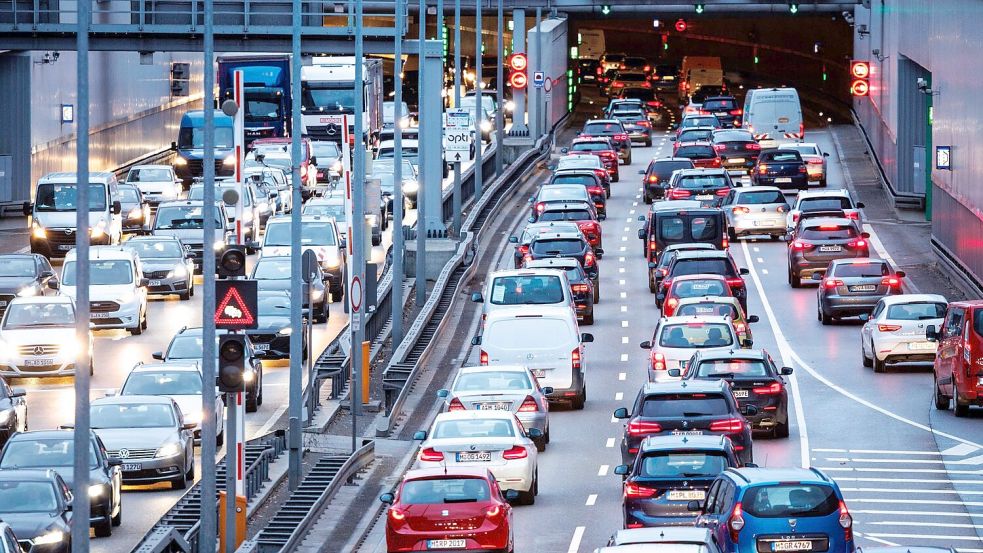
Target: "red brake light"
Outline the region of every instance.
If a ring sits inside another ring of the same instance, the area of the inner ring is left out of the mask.
[[[660,181],[659,180],[658,176],[654,175],[650,175],[648,178],[648,182],[651,183],[657,183]]]
[[[480,365],[488,365],[489,359],[488,353],[481,349],[480,354]]]
[[[798,250],[804,250],[813,247],[811,243],[801,240],[796,240],[791,244],[793,249]]]
[[[710,431],[723,432],[732,434],[741,432],[744,428],[744,420],[735,418],[733,419],[729,419],[711,422]]]
[[[669,195],[670,199],[680,199],[687,198],[691,196],[691,192],[688,190],[678,188],[674,188],[669,191]]]
[[[853,537],[852,532],[852,518],[844,502],[840,500],[839,505],[839,510],[840,514],[839,518],[839,522],[844,531],[845,540],[851,541]]]
[[[672,316],[673,313],[679,302],[675,297],[668,299],[665,303],[663,311],[664,316]]]
[[[645,421],[641,421],[636,419],[629,422],[627,426],[627,431],[629,435],[635,436],[659,433],[662,429],[660,423]]]
[[[809,164],[816,165],[821,165],[824,161],[821,159],[810,159],[806,162]]]
[[[901,282],[899,278],[895,277],[886,277],[882,279],[881,284],[889,286],[896,287],[900,286]]]
[[[466,409],[460,399],[455,397],[451,401],[448,406],[448,411],[461,411]]]
[[[731,110],[729,112],[730,115],[739,116],[743,114],[743,110],[739,108]]]
[[[656,489],[644,487],[631,482],[626,482],[624,486],[624,498],[650,498],[656,494]]]
[[[759,144],[755,142],[745,143],[745,149],[747,150],[756,151],[760,151],[761,148]]]
[[[516,446],[504,451],[502,455],[504,459],[511,460],[522,459],[527,457],[528,453],[524,447],[520,446]]]
[[[427,448],[420,451],[420,461],[436,462],[440,462],[444,460],[444,454],[432,448]]]
[[[603,73],[603,68],[599,66],[596,70],[597,75],[602,75]]]
[[[307,166],[305,165],[301,165],[300,172],[301,178],[306,177],[307,173]]]
[[[601,168],[602,169],[594,169],[595,174],[600,177],[604,178],[607,174],[605,169]]]
[[[723,197],[727,195],[731,189],[727,188],[722,188],[717,190],[715,193],[718,196]]]
[[[741,333],[745,332],[747,328],[745,324],[746,323],[735,323],[734,326],[735,332],[740,333]]]
[[[736,278],[727,278],[726,281],[729,287],[733,288],[734,287],[743,287],[745,284],[743,278],[738,277]]]
[[[753,388],[753,393],[760,395],[773,395],[780,394],[783,388],[782,384],[779,382],[774,382],[768,386],[764,387],[759,387]]]
[[[902,327],[901,325],[885,324],[880,324],[876,326],[880,332],[893,332],[901,329]]]
[[[735,506],[727,523],[731,540],[737,544],[739,541],[739,532],[743,529],[745,522],[742,515],[742,505],[739,501]]]
[[[767,173],[768,167],[766,164],[761,164],[758,166],[758,170],[759,174],[763,175]]]
[[[595,263],[595,255],[591,252],[586,252],[584,259],[584,267],[593,267]]]
[[[798,172],[801,173],[807,173],[807,169],[805,165],[803,165],[798,168]]]
[[[828,278],[823,281],[823,285],[827,288],[835,288],[839,286],[843,286],[844,284],[843,280],[835,279]]]
[[[406,519],[406,514],[402,511],[394,507],[390,507],[389,511],[389,515],[392,520],[397,522],[401,522]]]
[[[859,220],[859,212],[855,211],[851,211],[853,212],[847,212],[846,214],[846,218],[853,220]]]
[[[643,69],[644,72],[650,72],[652,68],[648,65],[645,65]]]
[[[664,354],[658,352],[652,353],[652,370],[666,370],[665,358]]]
[[[589,290],[587,283],[580,283],[571,285],[572,292],[577,293],[587,293]]]
[[[713,147],[715,151],[725,151],[727,147],[723,144],[715,144]]]
[[[489,518],[495,518],[502,514],[502,509],[500,505],[494,505],[486,510],[486,516]]]
[[[654,252],[657,248],[657,242],[655,241],[650,241],[649,246],[649,250]],[[665,269],[660,269],[662,272],[663,277],[665,274]]]
[[[518,410],[520,412],[535,412],[539,410],[539,407],[535,400],[530,396],[527,395],[523,402],[520,406]]]
[[[616,140],[623,141],[628,140],[628,135],[626,134],[617,134],[612,137]]]
[[[738,206],[731,209],[734,214],[746,214],[750,213],[750,209],[748,207],[744,206]]]
[[[729,241],[727,238],[723,238],[722,241],[722,248],[725,249],[729,248]]]
[[[519,253],[524,255],[528,253],[529,251],[529,246],[527,245],[521,245],[519,246],[518,247],[518,251]]]
[[[581,354],[579,346],[571,351],[571,365],[574,370],[581,370]]]
[[[863,248],[867,247],[867,244],[865,240],[861,239],[857,239],[848,243],[848,246],[851,247],[859,248]]]
[[[539,213],[543,213],[545,210],[546,204],[543,202],[538,202],[535,207],[536,211]]]

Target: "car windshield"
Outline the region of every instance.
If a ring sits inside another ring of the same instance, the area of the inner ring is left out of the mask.
[[[182,334],[174,337],[168,348],[166,356],[167,360],[178,359],[202,359],[203,341],[201,335],[190,335]],[[216,343],[218,343],[218,337],[216,337]]]
[[[184,127],[179,130],[178,141],[178,145],[179,149],[203,149],[204,145],[204,125],[202,122],[200,127]],[[234,143],[234,133],[230,122],[229,126],[216,126],[214,131],[215,149],[228,149],[233,147]]]
[[[755,377],[764,377],[768,376],[768,371],[764,361],[757,359],[712,359],[701,361],[696,368],[696,376],[706,378]]]
[[[560,255],[576,255],[582,253],[584,248],[583,240],[578,239],[554,239],[550,240],[537,240],[531,243],[531,251],[535,254],[555,256]]]
[[[5,515],[11,513],[27,513],[50,512],[55,511],[58,507],[58,503],[55,486],[50,481],[19,481],[5,480],[0,482],[0,515]]]
[[[783,144],[782,147],[784,149],[795,150],[801,154],[810,155],[820,155],[817,146],[813,145],[805,145],[787,144]]]
[[[619,74],[617,80],[627,82],[643,82],[647,80],[646,76],[644,74],[630,73],[624,74]]]
[[[15,303],[8,306],[4,316],[3,329],[10,329],[40,326],[71,326],[75,324],[74,308],[71,304],[63,302],[41,303]]]
[[[495,305],[506,305],[547,304],[560,303],[564,301],[564,296],[561,279],[557,276],[551,275],[533,275],[528,276],[518,276],[496,277],[493,281],[489,301]]]
[[[127,175],[126,182],[136,183],[143,182],[172,182],[176,179],[170,169],[162,168],[134,168],[129,171]]]
[[[751,205],[770,204],[785,204],[785,199],[783,193],[778,190],[762,190],[756,191],[741,192],[735,201],[735,204],[747,204]]]
[[[775,152],[762,156],[760,161],[763,163],[766,162],[777,162],[781,163],[786,162],[786,163],[801,162],[801,158],[798,152],[789,151],[785,152],[779,151],[780,152]]]
[[[383,117],[385,122],[393,122],[395,115],[395,109],[396,105],[395,102],[384,102],[383,107]],[[406,102],[401,102],[400,107],[400,113],[401,117],[406,117],[410,111]]]
[[[669,479],[707,477],[714,477],[724,471],[728,466],[727,458],[722,451],[702,452],[669,451],[664,452],[648,453],[643,457],[639,467],[639,476],[651,478],[664,478]]]
[[[155,218],[154,228],[161,230],[186,230],[203,229],[203,206],[165,206],[158,209]],[[216,206],[213,212],[217,229],[224,229],[225,222],[222,217],[220,209]]]
[[[712,394],[696,393],[694,394],[663,394],[646,396],[643,401],[640,415],[644,417],[689,417],[727,415],[731,411],[730,406],[724,396],[720,394]]]
[[[943,318],[947,307],[946,303],[922,302],[909,303],[890,305],[887,310],[886,318],[894,320],[921,320]],[[981,318],[977,316],[977,321]]]
[[[254,121],[269,121],[276,120],[281,117],[281,109],[280,100],[274,96],[264,97],[258,97],[251,95],[246,98],[245,112],[245,116]]]
[[[309,203],[303,207],[303,215],[315,215],[334,218],[338,223],[347,223],[347,212],[344,204],[335,204]]]
[[[974,330],[978,336],[983,336],[983,309],[977,309],[974,314]]]
[[[481,371],[461,374],[454,384],[453,391],[458,392],[495,390],[527,390],[532,389],[528,374],[520,371]]]
[[[683,298],[707,296],[718,296],[729,295],[729,289],[726,283],[715,279],[701,279],[697,280],[681,280],[673,283],[672,294],[679,298]]]
[[[401,149],[403,159],[414,159],[418,157],[418,148],[415,146],[409,146],[403,145]],[[380,148],[377,157],[379,159],[391,159],[395,158],[395,151],[393,147]]]
[[[90,285],[121,285],[133,283],[133,270],[132,261],[125,260],[90,260]],[[77,263],[73,261],[69,261],[64,264],[62,279],[64,285],[75,286],[76,271]]]
[[[117,190],[118,199],[122,202],[127,204],[134,203],[138,203],[140,199],[137,189],[130,187],[119,186]]]
[[[125,382],[120,395],[200,395],[202,391],[202,375],[196,370],[192,371],[168,371],[154,372],[144,371],[131,373]]]
[[[584,134],[591,135],[610,135],[623,133],[624,129],[620,123],[587,123],[584,128]]]
[[[514,437],[513,425],[509,420],[502,418],[482,419],[450,420],[438,421],[435,425],[431,437],[433,439],[460,438],[471,438],[475,439],[497,437]]]
[[[290,314],[291,304],[289,300],[289,296],[276,294],[278,295],[261,295],[258,299],[257,311],[260,317],[269,316],[285,317]]]
[[[204,186],[193,186],[189,191],[188,200],[199,201],[203,200],[204,194]],[[230,184],[224,185],[216,185],[215,190],[215,196],[217,201],[221,201],[224,190],[234,190],[237,186]],[[252,195],[246,185],[243,185],[243,205],[249,208],[252,204]],[[232,210],[234,206],[227,204],[227,210]]]
[[[479,478],[449,478],[412,480],[405,482],[400,490],[399,503],[404,504],[429,504],[462,503],[485,501],[489,500],[491,496],[490,488],[486,480]]]
[[[315,157],[322,158],[326,161],[331,158],[337,158],[341,155],[337,144],[329,141],[316,141],[311,143],[311,148]]]
[[[645,114],[638,110],[620,110],[612,112],[612,116],[613,118],[634,120],[647,118]]]
[[[832,276],[840,277],[869,278],[887,276],[891,274],[890,269],[886,263],[880,262],[852,262],[838,264],[834,266]]]
[[[763,518],[817,517],[830,515],[839,509],[840,502],[832,487],[827,485],[782,483],[753,486],[745,492],[742,501],[744,511],[751,516]]]
[[[262,280],[286,280],[291,278],[291,266],[290,259],[285,257],[279,257],[275,258],[260,259],[254,267],[252,278]]]
[[[674,313],[678,316],[728,316],[735,320],[739,320],[739,313],[735,305],[727,303],[699,302],[701,303],[693,303],[683,304],[678,307]]]
[[[125,245],[136,252],[141,259],[168,259],[181,258],[184,256],[180,243],[173,240],[152,240],[138,239],[126,242]]]
[[[352,85],[345,86],[341,83],[309,81],[303,81],[302,86],[302,110],[306,113],[354,113],[355,101],[355,93]]]
[[[5,257],[0,257],[0,277],[25,277],[32,278],[36,276],[36,263],[34,259],[30,257]]]
[[[41,212],[50,212],[75,211],[78,206],[77,192],[79,188],[74,184],[43,183],[37,186],[35,204],[35,210]],[[101,211],[106,209],[106,189],[104,184],[89,184],[88,201],[90,210]]]
[[[286,175],[292,174],[292,159],[286,156],[265,154],[262,164],[251,157],[250,157],[245,160],[244,167],[248,169],[267,166],[282,169]]]
[[[712,147],[708,145],[685,145],[680,147],[675,151],[675,156],[680,157],[685,157],[693,159],[708,159],[716,157],[716,153]]]
[[[335,235],[333,222],[328,221],[310,221],[301,223],[301,245],[333,246],[337,245],[337,239]],[[265,235],[264,246],[288,246],[292,244],[291,237],[291,221],[278,221],[268,225]]]
[[[394,170],[395,160],[390,158],[391,159],[378,159],[373,161],[372,166],[372,176],[390,175],[394,175]],[[403,161],[402,166],[402,178],[412,178],[414,174],[413,164],[408,161]]]
[[[850,239],[858,237],[859,233],[852,224],[833,224],[819,226],[807,227],[802,230],[799,236],[804,239],[825,240]]]
[[[591,186],[598,184],[596,178],[590,175],[555,175],[550,184],[577,184]]]
[[[684,161],[658,161],[653,164],[651,171],[661,179],[664,180],[671,176],[674,171],[682,169],[691,169],[694,167],[692,162],[688,160]]]
[[[551,210],[543,212],[539,217],[538,220],[543,222],[558,221],[582,221],[593,220],[590,211],[586,209],[571,209],[569,210]]]
[[[160,428],[177,426],[172,406],[168,404],[150,403],[145,404],[113,403],[92,405],[90,412],[92,429],[133,428]]]
[[[655,101],[656,97],[654,91],[644,88],[630,87],[623,90],[619,95],[623,98],[638,99],[646,101]]]
[[[74,438],[27,439],[9,440],[0,460],[0,469],[19,469],[61,467],[73,467],[74,453]],[[94,443],[90,442],[90,450],[89,463],[91,467],[97,466],[97,455]]]
[[[685,189],[719,188],[728,187],[729,185],[727,178],[722,174],[701,174],[697,175],[683,175],[675,182],[675,187]]]
[[[677,261],[673,269],[673,276],[677,276],[693,274],[715,274],[723,276],[732,276],[730,264],[726,259],[682,259]]]
[[[699,348],[722,347],[734,345],[732,326],[722,323],[691,322],[691,323],[666,325],[662,330],[659,339],[659,346],[667,348]]]
[[[797,207],[800,211],[817,211],[853,209],[852,203],[849,198],[843,196],[835,197],[802,198]]]
[[[715,116],[708,116],[704,117],[688,117],[684,119],[681,124],[681,128],[706,126],[713,127],[719,126],[719,122]]]

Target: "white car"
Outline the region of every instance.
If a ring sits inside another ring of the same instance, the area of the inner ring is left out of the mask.
[[[860,210],[866,206],[861,202],[855,202],[848,190],[844,189],[828,189],[826,190],[808,190],[799,192],[786,216],[786,226],[787,232],[791,233],[798,222],[800,216],[803,211],[832,210],[842,210],[848,219],[855,220],[859,229],[862,223]]]
[[[946,297],[936,294],[904,294],[884,297],[879,301],[861,329],[861,343],[863,363],[864,367],[873,367],[875,372],[884,372],[888,363],[903,362],[933,362],[936,356],[938,344],[927,340],[924,331],[930,324],[940,329],[947,306]]]
[[[135,336],[147,329],[148,291],[149,280],[144,278],[141,261],[135,250],[122,246],[92,246],[90,250],[90,272],[89,276],[90,318],[93,328],[100,329],[125,329]],[[62,271],[61,292],[74,300],[77,296],[76,282],[77,266],[77,252],[74,248],[66,256]]]
[[[209,390],[216,394],[214,419],[216,423],[217,446],[224,444],[224,402],[214,386],[205,387],[199,365],[195,362],[185,362],[173,361],[157,363],[138,363],[131,370],[119,391],[119,395],[149,395],[170,397],[180,407],[185,422],[195,423],[194,433],[196,441],[201,438],[203,412],[201,407],[203,390]]]
[[[489,313],[502,309],[509,309],[518,306],[569,306],[571,310],[575,310],[570,284],[564,271],[538,268],[540,269],[512,269],[496,271],[488,276],[482,292],[473,292],[472,302],[482,303],[482,321],[486,320]]]
[[[168,165],[137,165],[130,169],[124,182],[135,185],[141,192],[147,202],[154,205],[162,201],[178,199],[182,192],[182,181],[176,175],[172,167]]]
[[[508,411],[465,410],[438,414],[429,432],[420,431],[413,437],[422,441],[414,468],[437,468],[457,465],[482,467],[491,471],[502,490],[516,490],[519,494],[519,503],[530,505],[534,503],[538,490],[538,464],[537,449],[532,439],[541,437],[542,433],[536,428],[525,430],[514,414]]]
[[[75,362],[79,347],[75,334],[76,314],[74,302],[69,296],[53,296],[17,297],[10,302],[0,323],[0,375],[10,377],[71,376],[75,374]],[[93,351],[91,333],[89,339],[89,351]]]
[[[684,376],[688,362],[697,350],[707,352],[718,350],[722,351],[742,347],[731,319],[725,316],[678,316],[662,318],[655,329],[652,340],[640,343],[640,347],[651,350],[648,377],[649,382],[662,382],[675,381],[681,378],[669,376],[668,370],[678,368]]]

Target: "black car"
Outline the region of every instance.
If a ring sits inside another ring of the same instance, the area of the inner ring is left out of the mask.
[[[534,237],[540,234],[560,232],[580,232],[579,227],[576,222],[546,222],[542,223],[535,223],[526,225],[518,235],[509,236],[509,242],[515,244],[514,257],[514,267],[519,268],[523,267],[529,255],[529,250],[530,244]]]
[[[582,58],[578,60],[579,74],[583,82],[592,81],[597,81],[597,70],[599,66],[598,61],[599,60]]]
[[[600,178],[594,171],[585,169],[565,169],[555,171],[546,185],[559,184],[579,184],[586,187],[589,194],[600,216],[606,217],[606,200],[610,195],[610,187],[605,188],[605,184],[610,181]]]
[[[614,418],[627,419],[621,445],[623,463],[628,464],[632,462],[639,451],[642,440],[649,436],[691,436],[718,435],[729,436],[743,466],[753,461],[751,427],[744,415],[754,416],[758,412],[754,406],[747,406],[742,412],[728,384],[722,380],[710,381],[693,380],[672,382],[647,383],[640,389],[631,412],[623,407],[614,410]]]
[[[564,271],[569,281],[577,315],[584,325],[592,325],[594,321],[594,304],[593,283],[578,261],[568,258],[548,258],[531,261],[526,264],[526,268],[551,268]]]
[[[178,294],[181,300],[187,300],[194,295],[194,265],[193,254],[186,251],[180,239],[170,236],[137,236],[125,242],[125,246],[136,251],[140,257],[143,277],[148,280],[147,293],[158,295]]]
[[[702,101],[700,112],[702,114],[711,114],[716,116],[721,123],[728,127],[740,127],[743,111],[733,96],[713,96],[707,97]]]
[[[0,254],[0,317],[4,313],[11,300],[19,296],[53,295],[57,293],[58,280],[48,259],[40,254],[24,253],[26,254]]]
[[[24,551],[35,553],[71,553],[71,541],[72,494],[70,485],[54,470],[25,470],[0,470],[0,519],[10,526]]]
[[[597,119],[586,122],[579,136],[582,137],[594,137],[598,136],[609,137],[617,148],[621,161],[626,165],[631,165],[631,141],[627,131],[621,121],[614,119]]]
[[[157,360],[168,361],[201,361],[203,357],[202,344],[202,331],[200,327],[193,328],[183,327],[175,335],[164,352],[153,352],[152,357]],[[265,356],[265,352],[257,351],[252,345],[251,340],[246,340],[246,356],[248,364],[245,373],[245,412],[255,412],[263,401],[263,370],[260,358]],[[216,330],[216,365],[218,360],[217,353],[218,336],[228,332],[224,330]]]
[[[701,250],[712,250],[716,249],[713,244],[701,243],[681,243],[667,246],[655,262],[649,261],[649,290],[653,293],[657,293],[662,280],[668,273],[668,267],[676,254],[682,251]]]
[[[623,476],[623,511],[625,528],[688,525],[695,521],[695,513],[688,509],[688,502],[705,500],[707,490],[716,477],[727,468],[736,468],[741,466],[731,440],[725,436],[681,435],[647,437],[641,443],[633,463],[616,466],[614,472]]]
[[[793,373],[792,367],[778,367],[766,350],[736,349],[728,352],[712,351],[697,351],[688,363],[684,380],[724,380],[729,383],[741,409],[751,404],[757,408],[757,415],[747,416],[753,430],[767,431],[775,438],[785,438],[789,436],[789,424],[787,383],[783,377]],[[681,376],[678,369],[669,369],[669,376]]]
[[[285,291],[266,291],[258,293],[257,328],[245,331],[256,350],[265,352],[264,359],[286,359],[290,357],[290,341],[291,335],[294,330],[291,326],[291,305],[289,293]],[[303,347],[302,358],[307,359],[307,344],[306,333],[300,329],[296,330],[301,333]]]
[[[702,201],[692,200],[657,202],[652,205],[647,214],[639,217],[644,224],[637,234],[643,241],[643,252],[649,262],[656,262],[665,248],[671,244],[704,243],[712,244],[717,249],[725,249],[729,245],[726,230],[726,217],[720,208],[704,207]]]
[[[793,236],[789,236],[787,253],[788,259],[788,281],[793,288],[801,287],[803,278],[813,279],[816,274],[824,274],[830,262],[837,259],[862,258],[869,257],[868,233],[860,231],[853,220],[846,218],[817,218],[800,221]]]
[[[116,199],[121,203],[122,228],[124,232],[134,232],[141,233],[148,230],[150,226],[150,211],[149,204],[144,199],[141,191],[135,185],[129,184],[121,183],[117,185]]]
[[[751,133],[743,130],[722,130],[711,133],[711,141],[714,148],[721,160],[722,167],[730,171],[747,172],[754,167],[761,152],[760,146]]]
[[[7,442],[10,438],[18,432],[23,432],[27,430],[27,412],[26,389],[18,387],[11,388],[5,378],[0,377],[0,445]]]
[[[250,278],[258,281],[257,286],[260,292],[273,291],[289,291],[292,286],[291,258],[287,257],[261,257],[254,266]],[[326,278],[319,264],[313,267],[317,274],[311,281],[310,286],[311,290],[310,294],[313,301],[313,316],[315,322],[327,322],[329,318],[329,305]],[[305,299],[304,306],[309,307],[312,302],[307,299],[308,286],[306,282],[302,287]]]
[[[581,265],[592,282],[594,287],[594,300],[596,304],[599,299],[599,272],[597,258],[604,253],[601,249],[594,250],[581,232],[549,232],[533,237],[529,246],[528,259],[532,260],[556,257],[564,257],[576,259]]]
[[[745,268],[738,268],[733,258],[728,251],[715,251],[689,251],[679,252],[672,260],[667,268],[667,273],[661,282],[660,295],[667,292],[672,279],[678,276],[701,274],[710,274],[719,275],[725,278],[730,288],[732,295],[738,299],[743,309],[747,312],[747,293],[746,286],[743,276],[750,272]],[[656,301],[661,306],[662,302]]]
[[[74,432],[67,430],[44,430],[19,433],[9,440],[0,453],[0,475],[7,471],[17,471],[27,469],[50,470],[56,472],[70,487],[74,480]],[[90,447],[89,472],[90,525],[98,538],[111,536],[113,526],[119,526],[122,521],[122,504],[121,489],[122,481],[121,460],[109,457],[101,440],[95,433],[91,433]]]
[[[806,163],[798,152],[794,150],[777,149],[763,152],[759,155],[755,166],[751,172],[751,180],[754,185],[760,185],[775,186],[782,189],[804,190],[808,188],[808,176]]]
[[[670,179],[674,171],[684,169],[693,169],[695,166],[690,158],[673,157],[665,158],[653,159],[645,170],[639,172],[643,177],[642,181],[643,187],[643,197],[646,204],[652,203],[653,199],[663,199]]]

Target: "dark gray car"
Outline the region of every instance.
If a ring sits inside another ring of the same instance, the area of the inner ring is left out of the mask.
[[[0,519],[10,526],[22,548],[33,553],[68,553],[72,550],[70,522],[72,515],[72,496],[70,487],[57,472],[50,470],[0,470]]]
[[[905,276],[904,271],[896,271],[887,261],[874,258],[860,258],[858,259],[840,259],[830,262],[824,276],[814,272],[813,279],[820,282],[818,293],[817,318],[825,325],[840,317],[860,315],[870,313],[882,297],[902,293],[902,280]]]
[[[149,281],[147,288],[148,294],[178,294],[182,300],[187,300],[194,295],[194,255],[186,251],[180,239],[169,236],[143,236],[133,238],[125,242],[125,246],[136,251],[140,257],[143,277]]]
[[[41,295],[53,295],[57,293],[58,280],[49,261],[42,254],[5,254],[0,256],[0,316],[2,316],[10,302],[16,297],[23,297]]]
[[[869,234],[860,232],[852,220],[844,218],[819,218],[803,221],[793,237],[787,234],[788,243],[788,281],[793,288],[801,287],[803,278],[812,278],[817,273],[821,275],[825,272],[830,262],[839,259],[864,258],[869,256],[869,247],[867,241]]]

